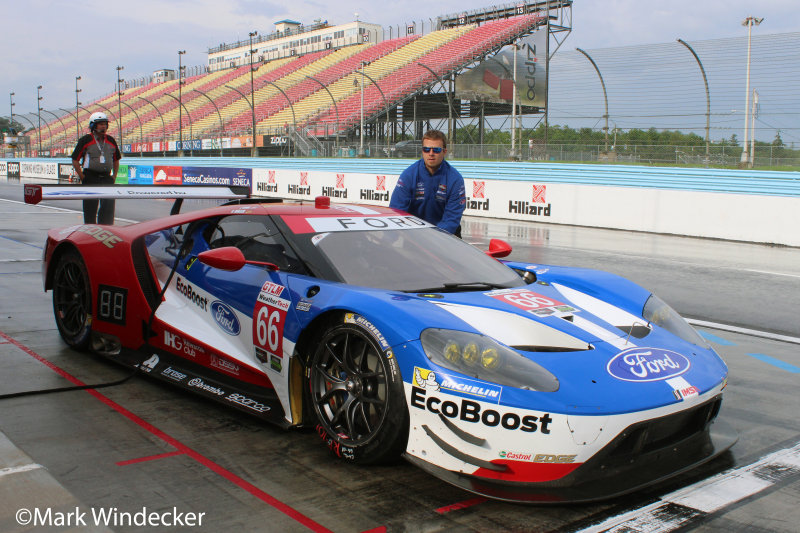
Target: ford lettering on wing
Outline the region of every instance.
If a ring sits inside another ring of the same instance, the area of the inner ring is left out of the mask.
[[[609,374],[616,378],[624,381],[643,382],[662,381],[683,374],[690,368],[690,362],[686,357],[676,352],[656,348],[636,347],[621,352],[609,361],[607,368]]]
[[[229,306],[222,302],[217,300],[211,304],[211,310],[215,320],[223,331],[230,335],[235,336],[239,335],[240,331],[240,326],[239,321],[234,311]]]

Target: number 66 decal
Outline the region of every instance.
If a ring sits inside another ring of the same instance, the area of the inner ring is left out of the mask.
[[[283,331],[286,317],[291,301],[279,297],[284,287],[268,282],[259,294],[254,310],[253,341],[254,346],[266,351],[271,355],[279,358],[283,358]]]

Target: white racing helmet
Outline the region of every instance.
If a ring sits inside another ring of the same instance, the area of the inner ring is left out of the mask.
[[[89,125],[90,131],[94,130],[97,123],[102,122],[109,122],[108,118],[106,114],[102,112],[95,112],[90,116],[90,120]]]

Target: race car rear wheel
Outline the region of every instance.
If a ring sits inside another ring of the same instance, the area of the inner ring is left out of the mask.
[[[61,256],[55,268],[53,279],[53,307],[55,319],[60,335],[67,344],[76,349],[84,349],[88,346],[91,330],[91,288],[87,271],[82,257],[76,251],[70,251]]]
[[[402,380],[391,350],[379,344],[383,339],[376,338],[377,328],[358,317],[364,323],[369,324],[370,330],[355,323],[340,324],[329,329],[323,336],[311,361],[309,381],[311,403],[318,421],[317,430],[320,437],[337,456],[356,463],[366,464],[387,462],[397,458],[405,448],[408,436],[408,414],[403,392]]]

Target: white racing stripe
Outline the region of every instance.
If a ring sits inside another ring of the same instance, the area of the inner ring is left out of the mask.
[[[777,334],[735,326],[712,322],[687,318],[686,321],[693,326],[697,326],[753,336],[792,343],[800,344],[800,338]]]
[[[667,494],[658,501],[606,520],[579,531],[589,533],[604,533],[608,532],[623,533],[655,533],[668,532],[687,525],[696,520],[773,486],[785,478],[800,473],[800,442],[792,447],[774,452],[753,463],[721,473],[708,479]]]

